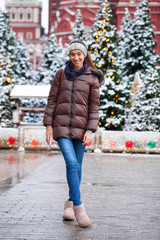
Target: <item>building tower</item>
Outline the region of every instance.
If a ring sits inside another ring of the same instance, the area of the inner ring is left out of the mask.
[[[42,3],[38,0],[6,0],[6,8],[9,14],[10,22],[12,29],[16,34],[16,37],[21,36],[22,36],[25,41],[26,45],[27,43],[27,48],[31,57],[31,63],[33,63],[33,69],[36,70],[40,58],[42,54],[42,51],[45,45],[45,41],[43,39],[44,29],[41,24],[41,19]]]

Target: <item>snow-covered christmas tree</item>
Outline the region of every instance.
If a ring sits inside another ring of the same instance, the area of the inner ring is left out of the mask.
[[[88,47],[90,43],[91,39],[90,33],[86,31],[83,21],[83,19],[82,14],[80,9],[78,9],[76,14],[74,27],[73,28],[73,32],[71,36],[69,36],[69,40],[70,42],[74,40],[74,39],[78,39],[84,42],[86,45]]]
[[[155,49],[152,49],[156,47],[156,41],[152,39],[154,36],[154,32],[153,27],[150,22],[150,17],[149,13],[148,0],[142,0],[139,4],[135,13],[134,14],[134,20],[130,21],[129,12],[127,11],[122,24],[122,28],[120,34],[120,39],[119,44],[121,64],[120,66],[122,71],[121,72],[122,77],[125,79],[127,78],[128,84],[131,87],[136,72],[138,71],[142,79],[145,77],[147,69],[151,67],[153,68],[157,68],[157,64],[159,61],[159,57]]]
[[[11,30],[9,23],[8,15],[0,10],[0,125],[4,127],[7,127],[12,125],[12,111],[16,108],[15,101],[10,97],[10,93],[19,76],[17,69],[18,69],[18,61],[16,57],[16,50],[15,52],[16,45],[13,32]]]
[[[0,46],[0,126],[3,127],[7,127],[12,126],[12,112],[16,107],[15,101],[10,97],[10,93],[16,81],[14,77],[14,73],[11,67],[11,63],[10,58],[3,52],[3,48],[4,47]]]
[[[48,40],[48,43],[46,48],[44,52],[44,56],[40,65],[40,66],[39,70],[35,79],[36,82],[40,84],[51,84],[54,77],[57,71],[65,66],[65,63],[66,59],[63,47],[62,48],[61,44],[57,44],[57,40],[55,34],[54,29],[52,28],[50,36]]]
[[[123,83],[124,81],[128,82],[128,76],[125,75],[126,67],[126,65],[128,61],[128,56],[130,52],[130,42],[131,34],[130,32],[132,28],[132,22],[129,10],[127,9],[129,8],[125,8],[125,13],[123,18],[121,24],[118,41],[118,60],[120,71],[120,73],[123,79]]]
[[[14,84],[25,84],[30,80],[32,75],[29,68],[29,64],[28,60],[29,60],[27,56],[25,47],[22,40],[19,39],[16,44],[15,35],[10,28],[8,14],[0,10],[0,97],[1,95],[0,102],[0,114],[1,126],[5,127],[12,126],[12,114],[14,110],[16,107],[15,101],[10,97],[10,93],[14,86]]]
[[[9,18],[7,13],[1,11],[1,8],[0,11],[0,48],[3,48],[3,52],[6,53],[4,54],[10,58],[11,69],[12,67],[13,71],[17,77],[19,77],[18,66],[18,60],[16,56],[16,50],[15,33],[11,30],[11,26],[9,24]]]
[[[147,70],[147,74],[142,83],[140,86],[138,93],[132,107],[131,107],[127,122],[124,129],[126,130],[137,131],[160,131],[160,76],[157,70],[153,68],[151,68]]]
[[[50,85],[52,82],[55,75],[57,71],[65,66],[66,59],[65,54],[65,50],[62,46],[61,40],[58,45],[57,40],[55,34],[54,29],[52,28],[50,36],[48,40],[48,43],[46,48],[44,52],[44,56],[42,60],[40,65],[39,70],[33,80],[33,84],[36,85]],[[23,118],[24,123],[25,122],[34,123],[42,123],[44,114],[40,113],[26,113]],[[33,107],[45,107],[46,103],[46,101],[42,99],[35,99],[31,98],[33,99],[23,99],[22,103],[22,106]]]
[[[93,61],[96,67],[101,70],[105,75],[105,85],[101,87],[101,92],[100,103],[101,101],[100,111],[99,126],[109,130],[122,130],[125,120],[125,108],[128,103],[129,96],[129,92],[124,84],[123,84],[119,73],[117,61],[117,46],[116,27],[110,24],[110,21],[112,17],[111,10],[109,4],[107,0],[103,0],[97,15],[95,21],[92,31],[92,36],[93,40],[89,48],[91,52]]]
[[[102,70],[103,73],[107,75],[105,76],[108,78],[113,77],[116,71],[115,66],[115,61],[117,56],[116,43],[117,45],[116,28],[115,26],[110,24],[110,21],[112,17],[111,10],[109,5],[108,0],[103,0],[95,19],[95,22],[91,31],[92,38],[93,40],[90,46],[89,45],[89,49],[91,52],[94,63],[97,68]]]
[[[85,38],[85,29],[82,18],[82,14],[80,9],[78,9],[76,15],[75,24],[73,28],[73,31],[72,36],[69,37],[70,42],[75,39],[79,39],[79,40],[83,41],[87,40]]]
[[[18,70],[20,74],[21,77],[18,78],[17,83],[17,84],[24,85],[22,84],[27,84],[31,83],[31,79],[33,78],[33,73],[31,71],[31,64],[29,62],[29,56],[27,52],[25,44],[22,37],[20,36],[17,41],[16,48],[16,56],[18,60]]]

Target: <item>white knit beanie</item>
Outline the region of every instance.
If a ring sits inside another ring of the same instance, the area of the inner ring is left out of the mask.
[[[87,47],[86,46],[82,41],[78,40],[73,40],[70,44],[68,48],[68,51],[70,55],[70,51],[75,50],[79,50],[83,53],[86,58],[87,54]]]

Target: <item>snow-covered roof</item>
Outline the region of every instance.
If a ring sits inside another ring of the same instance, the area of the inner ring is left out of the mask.
[[[11,92],[11,95],[10,96],[15,99],[28,98],[47,98],[49,94],[50,86],[51,85],[15,85]]]
[[[70,15],[74,16],[75,14],[75,12],[74,12],[68,8],[67,7],[63,8],[66,9],[64,10],[70,14]]]

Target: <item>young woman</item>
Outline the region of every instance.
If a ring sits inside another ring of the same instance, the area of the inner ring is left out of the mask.
[[[104,81],[104,77],[101,71],[97,70],[94,66],[89,53],[88,54],[86,46],[81,40],[74,40],[69,44],[68,50],[70,59],[67,63],[63,74],[63,70],[59,70],[56,74],[51,86],[43,122],[46,127],[46,140],[48,144],[51,137],[56,140],[63,155],[66,165],[66,174],[69,191],[69,196],[68,201],[65,201],[63,219],[74,220],[75,216],[79,226],[84,227],[90,226],[91,222],[85,211],[84,205],[81,201],[80,187],[82,171],[82,162],[86,144],[90,144],[92,137],[92,133],[96,131],[98,122],[98,112],[100,103],[99,98],[99,85]],[[60,81],[63,75],[62,81]]]

